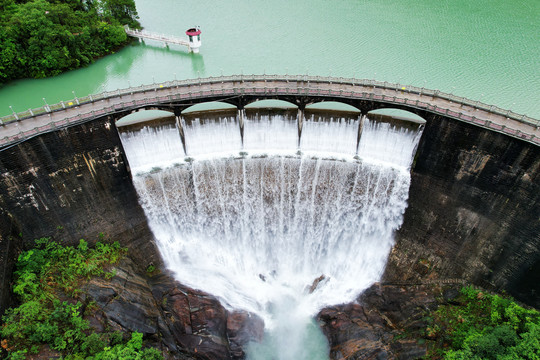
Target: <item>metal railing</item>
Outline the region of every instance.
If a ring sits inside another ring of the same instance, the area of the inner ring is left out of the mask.
[[[149,32],[145,30],[132,29],[125,25],[124,29],[127,35],[135,38],[142,39],[152,40],[169,44],[174,44],[190,47],[189,40],[169,35],[161,34],[157,33]]]
[[[16,113],[0,118],[0,137],[2,132],[2,127],[18,121],[65,111],[66,117],[57,121],[50,120],[48,123],[11,136],[0,138],[0,146],[24,140],[37,134],[95,119],[97,117],[127,109],[214,96],[271,95],[325,96],[377,101],[420,109],[470,123],[515,137],[540,145],[540,138],[532,132],[540,126],[539,120],[491,105],[435,90],[373,80],[301,75],[234,75],[215,77],[168,81],[163,83],[144,85],[80,97],[54,104]],[[525,124],[531,127],[531,133],[524,132],[500,121],[493,121],[489,115],[493,115]],[[82,107],[87,104],[94,104],[102,101],[98,108],[84,113]],[[450,104],[469,107],[468,111],[457,111]],[[477,116],[470,113],[484,110],[489,116]],[[141,93],[146,96],[141,99],[124,99]],[[70,115],[70,110],[79,107],[76,115]],[[392,95],[378,93],[377,90],[390,91]],[[430,102],[422,101],[418,98],[431,97]]]

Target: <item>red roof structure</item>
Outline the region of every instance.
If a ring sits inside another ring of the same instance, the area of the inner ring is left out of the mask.
[[[196,28],[191,28],[186,31],[186,35],[190,36],[194,36],[202,34],[201,33],[200,29]]]

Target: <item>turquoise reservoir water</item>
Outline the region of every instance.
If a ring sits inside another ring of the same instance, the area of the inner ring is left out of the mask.
[[[421,0],[366,0],[344,1],[302,0],[294,1],[232,0],[228,1],[136,0],[142,25],[149,31],[180,35],[190,26],[201,25],[203,43],[200,54],[190,54],[182,47],[165,48],[158,42],[134,43],[115,54],[99,60],[91,66],[48,79],[15,81],[0,88],[0,116],[10,113],[9,105],[16,111],[43,105],[43,97],[49,103],[118,88],[173,79],[175,75],[179,79],[245,73],[278,73],[324,75],[367,78],[437,89],[540,118],[540,21],[540,0],[509,1],[505,0],[444,0],[436,2]]]

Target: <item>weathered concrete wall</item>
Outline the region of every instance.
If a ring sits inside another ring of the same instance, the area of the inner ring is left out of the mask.
[[[124,159],[122,147],[115,127],[106,118],[81,125],[36,137],[0,152],[0,208],[4,210],[5,221],[0,222],[1,248],[30,248],[36,238],[52,236],[69,244],[77,244],[82,237],[92,244],[98,240],[99,232],[130,247],[132,255],[142,267],[152,261],[159,263],[159,257],[155,249],[152,236],[147,226],[145,216],[138,203],[136,194]],[[14,224],[22,234],[22,245],[20,239],[8,241]],[[3,255],[0,268],[5,274],[10,272],[12,264],[4,261]]]
[[[410,281],[422,277],[464,278],[477,284],[506,290],[518,298],[540,307],[540,284],[538,270],[540,264],[540,147],[512,138],[457,121],[451,121],[435,115],[428,119],[413,168],[408,208],[405,215],[404,223],[397,236],[397,244],[391,255],[385,274],[386,280]]]
[[[12,270],[15,264],[19,252],[20,252],[22,245],[20,237],[20,230],[18,226],[9,214],[2,208],[0,208],[0,316],[9,307],[11,306],[11,298],[10,294],[12,289]]]

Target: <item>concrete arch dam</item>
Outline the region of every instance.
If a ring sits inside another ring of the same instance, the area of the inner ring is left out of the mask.
[[[426,119],[414,160],[410,165],[410,185],[407,206],[384,272],[383,281],[418,282],[426,278],[459,279],[508,292],[538,307],[540,288],[540,219],[540,147],[536,120],[464,99],[442,99],[451,96],[423,89],[366,81],[297,76],[238,76],[168,83],[136,88],[79,99],[38,109],[2,120],[0,162],[0,256],[2,289],[9,288],[9,276],[19,248],[32,246],[34,238],[57,234],[60,226],[64,242],[76,244],[80,238],[94,239],[98,233],[103,232],[129,246],[143,269],[150,262],[159,263],[160,259],[135,189],[126,146],[121,142],[122,130],[114,126],[117,120],[140,109],[159,109],[171,112],[173,123],[184,121],[186,153],[190,155],[188,117],[181,112],[194,104],[210,101],[224,101],[236,106],[232,116],[238,123],[247,105],[260,99],[280,99],[295,104],[289,124],[297,147],[299,118],[307,125],[310,104],[322,101],[337,101],[351,105],[361,111],[346,124],[354,124],[351,155],[356,154],[359,129],[362,138],[368,112],[382,108],[395,108],[409,111]],[[301,142],[309,129],[302,127]],[[237,125],[235,137],[242,137]],[[2,306],[8,302],[4,291]],[[245,137],[249,125],[246,118]],[[175,132],[177,143],[182,144]]]

